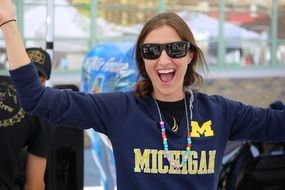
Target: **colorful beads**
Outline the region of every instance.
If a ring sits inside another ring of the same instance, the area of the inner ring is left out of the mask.
[[[186,137],[187,143],[186,148],[186,152],[185,157],[184,155],[180,164],[176,164],[172,158],[171,157],[167,141],[166,130],[165,131],[164,121],[162,121],[162,115],[160,109],[156,100],[154,99],[159,115],[160,120],[159,125],[160,123],[161,133],[162,138],[165,154],[167,159],[170,165],[171,165],[176,169],[182,168],[187,162],[190,155],[191,145],[192,144],[191,135],[189,128],[189,124],[192,119],[192,103],[194,100],[193,95],[191,90],[190,107],[189,105],[190,111],[190,122],[188,119],[188,114],[186,102],[186,99],[184,98],[185,113],[186,117],[187,133],[187,139]]]
[[[165,128],[164,126],[164,122],[162,121],[160,121],[161,132],[163,143],[164,148],[167,160],[168,160],[169,164],[173,165],[174,169],[178,169],[182,167],[187,163],[190,153],[191,145],[192,141],[191,140],[191,136],[189,132],[188,133],[187,137],[186,154],[183,158],[181,164],[179,165],[173,162],[175,161],[171,158],[171,156],[168,147],[167,139],[166,134]]]

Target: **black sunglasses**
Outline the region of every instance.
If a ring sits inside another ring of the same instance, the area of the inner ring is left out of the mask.
[[[181,41],[177,42],[174,42],[162,44],[156,43],[146,43],[141,46],[141,50],[142,56],[143,58],[151,60],[158,59],[160,56],[163,50],[165,50],[167,54],[170,58],[180,58],[185,57],[189,49],[190,50],[191,49],[193,45],[189,42],[185,41]]]

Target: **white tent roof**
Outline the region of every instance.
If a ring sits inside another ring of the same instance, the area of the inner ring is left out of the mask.
[[[68,5],[68,3],[64,0],[63,1],[65,5],[55,6],[54,15],[54,37],[62,39],[81,39],[86,40],[89,38],[90,26],[90,19],[86,17],[80,13],[73,7]],[[36,7],[24,13],[24,34],[26,38],[45,38],[46,34],[46,14],[47,10],[46,6],[36,6]],[[97,34],[96,36],[99,41],[106,40],[119,39],[125,36],[129,37],[136,36],[139,31],[134,29],[133,27],[127,27],[115,25],[104,20],[100,18],[97,18]],[[67,45],[60,43],[55,40],[55,49],[58,50],[59,49],[64,50],[69,49],[73,49],[73,51],[82,50],[82,45],[87,49],[87,44],[83,44],[79,47],[76,43],[72,43]]]
[[[201,13],[197,14],[195,14],[185,11],[179,13],[179,15],[183,17],[186,21],[193,32],[193,33],[206,35],[204,36],[209,37],[218,37],[219,33],[219,20],[218,20],[207,15]],[[225,38],[238,39],[261,39],[261,35],[253,31],[248,30],[242,27],[226,22],[224,24],[224,36]]]
[[[86,17],[77,11],[74,7],[69,5],[66,0],[62,0],[64,5],[55,6],[54,15],[54,32],[56,38],[83,38],[87,39],[89,36],[90,25],[89,27],[90,19]],[[24,19],[25,23],[24,35],[27,37],[44,37],[46,33],[46,12],[47,10],[46,6],[37,6],[35,8],[25,12]],[[106,38],[119,37],[128,34],[132,35],[136,35],[139,31],[134,31],[134,27],[130,27],[120,26],[110,23],[100,18],[97,18],[97,36],[102,39]]]
[[[60,0],[56,2],[61,4],[55,7],[54,12],[54,26],[55,50],[72,51],[80,51],[87,48],[88,44],[83,42],[89,38],[90,26],[90,19],[86,17],[77,11],[77,9],[72,6],[70,6],[67,0]],[[25,38],[30,39],[37,39],[35,38],[46,39],[46,29],[47,31],[46,23],[47,9],[46,5],[39,5],[28,8],[24,13],[24,34]],[[97,18],[97,34],[96,36],[99,41],[111,41],[115,39],[133,38],[137,36],[140,30],[140,25],[129,27],[116,25],[108,22],[100,18]],[[84,41],[78,41],[78,43],[64,41],[64,42],[55,40],[58,39],[79,39]],[[38,42],[31,40],[32,41],[27,41],[29,46],[37,45]],[[0,31],[0,37],[2,37],[2,33]],[[1,46],[5,45],[2,42],[0,45]]]
[[[77,13],[76,9],[70,6],[59,6],[55,8],[54,15],[55,20],[54,23],[54,29],[55,37],[62,38],[88,38],[88,22],[87,18],[84,18],[81,14]],[[24,17],[24,33],[25,37],[31,38],[38,37],[45,37],[46,33],[46,22],[47,8],[44,6],[37,6],[35,8],[25,12]]]

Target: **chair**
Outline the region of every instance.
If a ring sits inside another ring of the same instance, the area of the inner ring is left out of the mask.
[[[53,134],[52,141],[48,157],[47,164],[47,169],[45,174],[46,190],[83,190],[83,150],[84,146],[83,141],[83,130],[75,128],[68,127],[62,126],[54,126],[55,130]],[[65,84],[61,85],[55,85],[54,88],[63,89],[70,89],[74,91],[78,91],[79,90],[77,86],[70,84]]]

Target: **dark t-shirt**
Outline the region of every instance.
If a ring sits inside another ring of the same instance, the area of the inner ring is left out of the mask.
[[[41,157],[47,157],[48,149],[51,136],[51,127],[50,129],[46,120],[35,117],[28,116],[19,105],[19,103],[15,93],[15,90],[10,81],[9,77],[5,76],[0,76],[0,154],[1,158],[0,163],[0,190],[10,189],[8,190],[14,189],[16,173],[18,163],[20,154],[24,147],[27,147],[28,152]]]

